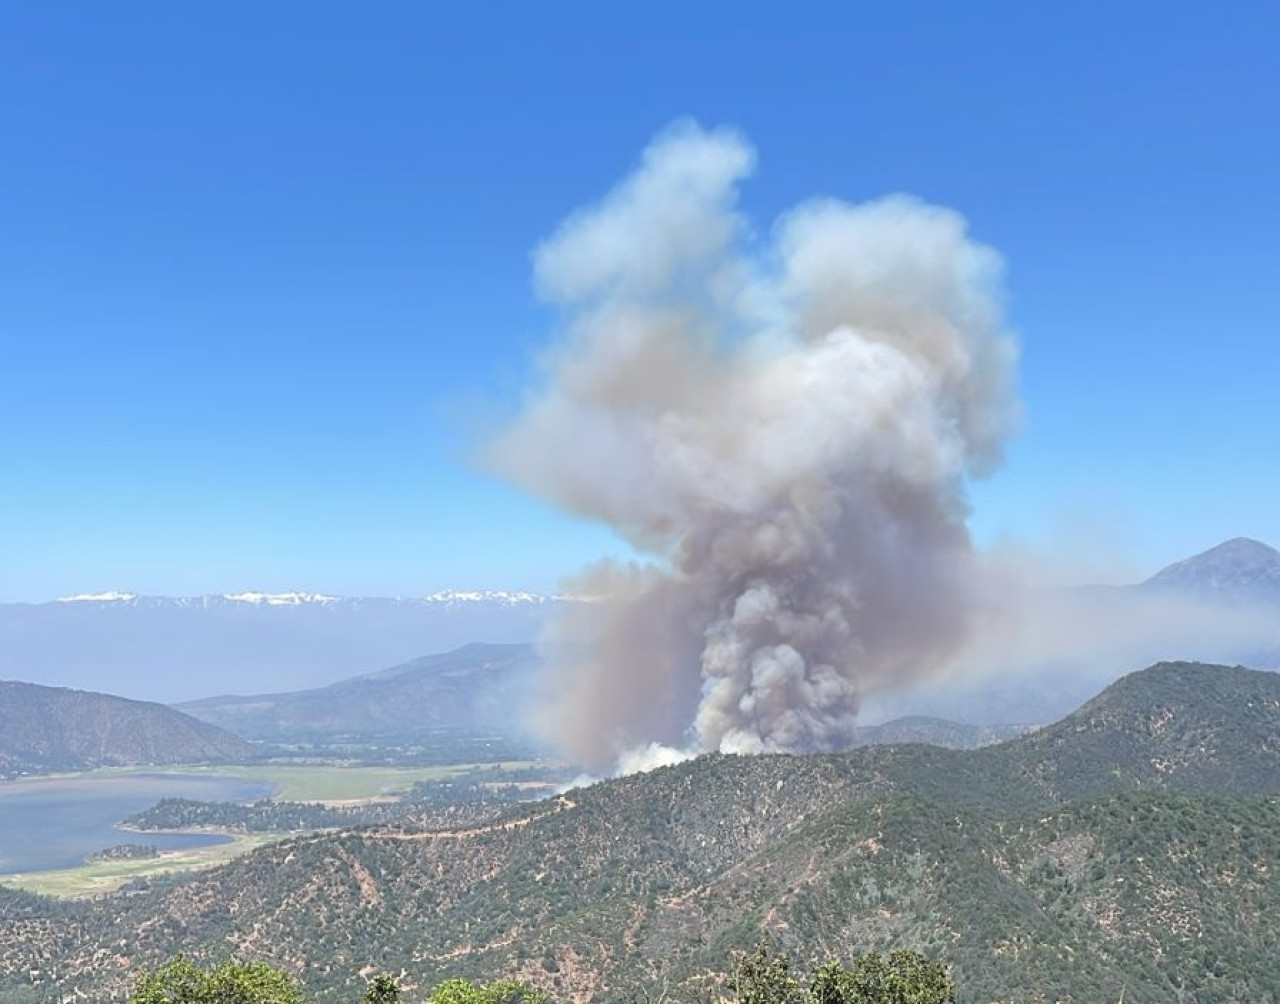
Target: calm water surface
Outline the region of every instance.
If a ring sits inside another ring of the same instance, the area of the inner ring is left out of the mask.
[[[230,838],[211,834],[174,834],[140,833],[115,829],[115,824],[128,815],[146,809],[164,797],[180,797],[210,801],[247,801],[268,797],[273,791],[269,783],[211,776],[185,775],[137,775],[120,777],[39,778],[0,782],[0,875],[71,867],[83,863],[85,855],[124,843],[151,844],[164,851],[226,842]]]

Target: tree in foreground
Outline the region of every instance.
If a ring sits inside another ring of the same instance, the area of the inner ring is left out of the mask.
[[[720,997],[720,1004],[955,1004],[955,987],[945,967],[911,951],[896,951],[884,957],[871,953],[858,956],[849,967],[832,961],[819,969],[807,980],[798,975],[789,959],[763,945],[739,959],[727,982],[728,997]],[[129,1004],[304,1004],[300,986],[295,977],[261,962],[248,963],[226,962],[214,968],[203,968],[182,956],[139,979]],[[425,1004],[551,1004],[547,993],[528,984],[510,979],[484,984],[453,978],[435,986]],[[363,1004],[400,1004],[402,994],[394,977],[384,974],[368,981]]]
[[[480,984],[454,978],[437,985],[428,999],[428,1004],[549,1004],[549,997],[545,992],[520,981],[508,979],[486,984]]]
[[[399,1004],[401,998],[399,986],[395,978],[387,974],[380,974],[373,977],[368,983],[364,999],[365,1004]]]
[[[139,978],[129,1004],[302,1004],[303,999],[297,979],[262,962],[242,963],[228,961],[214,968],[201,968],[185,957],[180,957]]]
[[[730,979],[731,1001],[735,1004],[955,1004],[955,986],[944,966],[912,951],[894,951],[886,957],[873,953],[860,955],[847,967],[835,962],[822,966],[806,984],[795,974],[789,960],[763,945],[740,960]]]
[[[912,951],[896,951],[884,958],[874,953],[861,955],[847,968],[833,962],[819,969],[813,978],[812,993],[814,1004],[955,1004],[955,987],[944,966]]]
[[[775,953],[766,944],[761,944],[752,953],[744,955],[740,958],[730,978],[731,1000],[738,1004],[808,1004],[809,998],[808,990],[794,972],[790,960],[785,956]]]

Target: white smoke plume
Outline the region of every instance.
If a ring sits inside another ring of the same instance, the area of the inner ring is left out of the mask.
[[[859,205],[826,199],[804,203],[782,217],[768,236],[758,238],[737,208],[738,185],[753,171],[755,153],[739,134],[682,124],[648,147],[639,167],[600,203],[571,217],[535,254],[541,295],[560,310],[564,329],[547,358],[546,381],[492,448],[492,463],[518,484],[561,507],[611,526],[650,561],[591,567],[572,588],[597,600],[572,607],[546,640],[552,682],[543,728],[592,769],[668,761],[683,751],[826,751],[849,744],[862,695],[903,686],[937,670],[965,643],[972,617],[973,552],[966,526],[965,481],[993,470],[1017,416],[1014,340],[1003,325],[999,255],[969,238],[961,215],[901,195]]]

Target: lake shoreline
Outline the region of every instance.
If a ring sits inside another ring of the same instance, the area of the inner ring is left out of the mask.
[[[205,830],[201,834],[223,836],[226,840],[194,847],[162,851],[156,857],[87,863],[67,868],[0,875],[0,885],[58,898],[85,898],[109,894],[135,879],[195,872],[217,867],[257,848],[303,834],[294,832],[252,834]]]
[[[222,778],[205,775],[143,774],[127,775],[80,775],[12,780],[0,784],[0,813],[6,821],[0,832],[0,875],[26,875],[82,868],[88,856],[129,841],[137,830],[121,825],[124,820],[155,805],[164,798],[186,798],[204,801],[248,802],[271,796],[272,784],[240,778]],[[231,834],[165,833],[150,831],[146,838],[164,855],[225,843]]]

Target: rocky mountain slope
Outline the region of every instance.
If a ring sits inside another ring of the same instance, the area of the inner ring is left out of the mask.
[[[253,756],[253,746],[238,736],[161,705],[130,700],[104,694],[0,680],[0,777],[63,770],[79,770],[102,766],[238,761]]]
[[[700,975],[763,934],[814,960],[866,949],[918,948],[953,964],[964,1002],[1127,1000],[1136,1004],[1280,1000],[1280,873],[1280,676],[1223,667],[1167,663],[1127,678],[1051,728],[996,746],[964,752],[919,745],[871,747],[828,756],[713,756],[585,788],[458,831],[367,830],[299,839],[261,850],[216,872],[85,903],[52,903],[13,893],[0,897],[0,970],[14,1002],[53,992],[119,1000],[130,967],[183,951],[213,958],[231,950],[296,969],[322,1002],[354,999],[363,965],[400,971],[420,987],[447,976],[522,975],[569,999],[624,1000],[640,986],[697,989]]]

